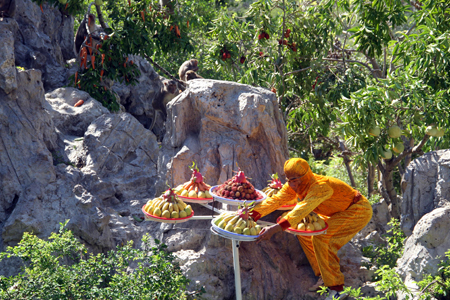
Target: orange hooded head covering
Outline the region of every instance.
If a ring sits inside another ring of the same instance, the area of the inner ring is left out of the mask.
[[[299,196],[304,197],[312,183],[316,181],[308,163],[304,159],[300,158],[293,158],[286,161],[284,165],[284,171],[287,178],[300,177],[300,183],[297,188],[296,192]]]

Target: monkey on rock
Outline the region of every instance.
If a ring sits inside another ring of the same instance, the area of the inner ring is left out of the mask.
[[[187,82],[186,77],[186,72],[190,70],[197,72],[198,70],[198,60],[194,59],[189,59],[191,60],[186,61],[180,66],[179,71],[179,77],[181,81]]]
[[[157,96],[152,102],[152,106],[154,110],[154,113],[151,126],[150,125],[149,130],[152,130],[155,124],[158,111],[162,112],[164,123],[167,118],[167,111],[166,107],[167,103],[171,101],[178,93],[178,89],[176,81],[172,80],[167,80],[167,79],[163,81],[163,86],[160,92]]]

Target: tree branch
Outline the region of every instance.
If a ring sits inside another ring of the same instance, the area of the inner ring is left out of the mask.
[[[186,87],[185,83],[177,79],[170,73],[158,64],[151,59],[147,54],[144,54],[144,57],[149,61],[155,66],[157,67],[168,76],[173,80],[177,82],[182,88],[183,91]]]
[[[425,135],[421,142],[416,146],[413,148],[409,148],[408,150],[404,151],[392,161],[392,165],[394,166],[400,163],[401,160],[410,154],[412,154],[416,153],[421,150],[424,145],[428,140],[430,136],[429,135]]]
[[[105,22],[103,16],[100,5],[95,5],[98,17],[99,22],[102,28],[105,29],[109,27]]]
[[[354,179],[350,165],[350,161],[351,161],[345,153],[347,149],[346,148],[345,144],[336,136],[336,140],[339,145],[340,149],[341,149],[344,162],[350,181],[352,187],[355,188],[356,188],[356,184]]]
[[[380,171],[382,174],[383,176],[385,172],[385,168],[379,159],[378,163],[378,167]]]
[[[434,280],[425,287],[424,288],[419,295],[419,300],[421,295],[422,296],[428,288],[436,283],[437,283],[445,288],[447,287],[444,284],[438,280]]]
[[[347,60],[344,62],[351,63],[356,63],[361,65],[365,67],[371,72],[382,71],[379,69],[371,69],[369,65],[359,61],[355,60]],[[327,58],[323,58],[323,60],[329,61],[342,62],[342,60],[340,59]]]
[[[289,72],[284,75],[286,76],[297,73],[305,71],[311,68],[312,67],[307,67],[305,68]]]

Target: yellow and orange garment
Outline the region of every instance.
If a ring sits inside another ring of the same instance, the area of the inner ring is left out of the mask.
[[[326,234],[314,236],[297,236],[316,276],[322,276],[326,287],[344,285],[344,276],[340,270],[339,261],[337,254],[338,250],[352,239],[370,220],[372,216],[372,208],[367,199],[346,183],[336,178],[313,174],[307,162],[302,159],[290,159],[285,164],[286,177],[301,176],[301,185],[296,192],[286,183],[276,195],[268,198],[254,208],[251,216],[256,220],[274,211],[279,207],[297,198],[303,199],[284,217],[277,222],[284,230],[290,227],[296,228],[298,223],[313,210],[328,223],[328,229]]]

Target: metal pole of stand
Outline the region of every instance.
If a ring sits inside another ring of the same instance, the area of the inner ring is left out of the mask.
[[[235,279],[236,299],[237,300],[242,300],[241,281],[240,273],[239,254],[239,241],[232,239],[233,255],[233,262]]]

